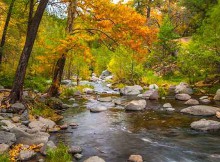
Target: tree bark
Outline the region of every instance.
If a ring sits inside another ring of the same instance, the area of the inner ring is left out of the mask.
[[[4,27],[1,41],[0,46],[0,65],[2,64],[3,54],[3,49],[5,44],[7,31],[8,29],[9,24],[11,17],[12,12],[14,5],[15,0],[12,0],[9,7],[8,11],[7,16]]]
[[[27,31],[25,44],[20,58],[18,66],[16,72],[15,78],[11,92],[9,96],[10,103],[15,103],[16,101],[20,101],[22,100],[23,88],[24,81],[27,67],[28,63],[33,47],[36,37],[41,20],[46,7],[49,0],[41,0],[39,3],[36,11],[33,18],[32,19]]]
[[[66,59],[66,57],[64,53],[61,58],[59,58],[55,67],[54,72],[52,83],[51,87],[50,87],[48,92],[48,96],[54,97],[58,97],[59,95],[59,88],[61,83],[63,71],[65,65]]]

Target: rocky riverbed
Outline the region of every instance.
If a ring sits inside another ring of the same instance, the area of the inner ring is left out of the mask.
[[[194,96],[192,87],[185,83],[181,83],[178,85],[170,88],[170,94],[165,97],[160,97],[157,85],[151,85],[146,89],[138,85],[132,86],[127,86],[121,89],[110,89],[111,85],[106,83],[106,78],[111,80],[111,76],[106,74],[97,79],[94,75],[91,81],[85,81],[80,83],[92,85],[95,89],[89,88],[85,88],[82,93],[78,93],[62,101],[55,98],[46,99],[44,95],[38,94],[38,101],[46,104],[57,110],[64,118],[56,123],[54,121],[38,116],[31,120],[24,104],[20,103],[13,104],[7,109],[2,109],[0,115],[1,128],[0,133],[0,153],[8,152],[12,148],[14,144],[23,144],[19,146],[20,152],[17,153],[15,160],[26,161],[44,161],[48,148],[56,148],[58,143],[62,142],[69,147],[69,151],[77,161],[94,162],[101,162],[105,161],[109,162],[130,161],[136,162],[149,161],[161,161],[165,162],[176,161],[220,161],[219,145],[220,141],[220,118],[219,89],[214,97],[206,96]],[[64,83],[67,87],[72,85],[71,80]],[[12,113],[14,110],[20,110],[16,113]],[[34,147],[40,150],[28,149]]]

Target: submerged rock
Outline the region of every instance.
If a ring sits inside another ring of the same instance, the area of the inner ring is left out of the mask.
[[[127,160],[130,162],[143,162],[143,159],[141,155],[130,155],[129,159]]]
[[[195,105],[197,106],[193,106],[186,108],[182,109],[181,112],[184,113],[191,114],[191,115],[206,116],[214,116],[218,110],[219,112],[220,110],[220,108],[215,107],[211,106],[201,105]]]
[[[82,153],[83,150],[82,149],[80,146],[71,146],[69,150],[69,153],[73,154]]]
[[[108,110],[107,109],[107,107],[103,106],[100,106],[96,107],[90,108],[90,111],[94,113],[98,113],[104,111]]]
[[[104,162],[106,161],[101,158],[97,156],[93,156],[84,161],[85,162]]]
[[[169,103],[165,103],[163,106],[163,108],[172,108],[172,105]]]
[[[187,94],[176,94],[175,97],[177,100],[186,101],[192,98],[191,97],[191,96]]]
[[[127,110],[132,111],[139,111],[145,109],[146,105],[146,100],[134,100],[130,102],[125,106],[126,111]]]
[[[112,98],[110,97],[101,97],[103,98],[98,98],[98,101],[103,102],[111,102],[112,100]]]
[[[190,125],[192,129],[204,131],[217,130],[219,130],[220,128],[220,122],[211,120],[201,119],[201,120],[193,122],[194,123],[190,123],[192,124]]]

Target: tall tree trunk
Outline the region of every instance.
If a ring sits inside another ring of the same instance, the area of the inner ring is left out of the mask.
[[[15,0],[12,0],[9,7],[8,11],[7,16],[4,27],[1,41],[0,46],[0,66],[2,63],[3,53],[3,49],[5,44],[7,31],[8,29],[9,24],[11,17],[12,12],[14,5]]]
[[[48,92],[48,96],[53,97],[57,97],[59,94],[59,89],[61,82],[63,72],[65,65],[66,60],[66,56],[64,53],[58,60],[56,65],[58,66],[55,69],[52,83],[51,87],[50,87]],[[67,34],[69,34],[73,32],[74,21],[76,17],[77,0],[70,0],[68,8],[67,26],[66,29]],[[62,64],[58,62],[60,62],[60,60],[62,60]],[[58,71],[58,75],[57,73]],[[58,69],[60,70],[57,70]]]
[[[15,78],[12,89],[10,94],[9,99],[11,103],[16,103],[14,102],[22,100],[23,87],[26,71],[28,63],[33,47],[36,37],[41,20],[46,7],[49,0],[41,0],[39,3],[36,11],[33,18],[32,19],[29,27],[28,27],[25,44],[20,58],[18,66],[16,72]]]
[[[61,58],[59,58],[55,67],[54,72],[52,83],[52,84],[48,92],[48,96],[58,97],[59,93],[59,89],[62,78],[63,70],[65,65],[66,57],[64,53]]]

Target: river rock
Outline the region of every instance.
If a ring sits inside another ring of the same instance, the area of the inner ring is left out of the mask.
[[[78,153],[74,155],[74,158],[78,160],[81,159],[82,159],[83,155]]]
[[[107,77],[111,75],[111,72],[107,70],[106,70],[102,71],[102,72],[99,78],[101,79],[105,79]]]
[[[209,96],[203,96],[198,99],[200,100],[209,99]]]
[[[110,97],[101,97],[103,98],[98,98],[98,101],[103,102],[111,102],[112,100],[112,98]]]
[[[95,82],[99,81],[99,78],[95,76],[93,76],[89,79],[93,82]]]
[[[130,102],[125,106],[125,108],[126,110],[131,111],[138,111],[143,110],[146,106],[146,100],[134,100]]]
[[[15,116],[11,119],[14,123],[18,123],[20,121],[20,117],[19,116]]]
[[[4,153],[8,152],[10,146],[6,144],[2,143],[1,145],[0,143],[0,155]]]
[[[56,126],[56,123],[53,121],[52,120],[41,117],[39,117],[38,121],[44,124],[45,125],[47,126],[45,127],[52,128]]]
[[[127,160],[130,162],[143,162],[143,159],[141,155],[130,155],[129,159]]]
[[[220,101],[220,89],[218,89],[215,96],[214,95],[214,100],[219,101]]]
[[[99,107],[94,107],[90,108],[90,111],[94,113],[98,113],[104,111],[108,110],[107,109],[107,107],[103,106],[97,106]]]
[[[10,146],[14,144],[16,142],[16,138],[15,134],[9,132],[1,131],[0,132],[0,143],[4,144],[2,143],[9,145]]]
[[[3,129],[8,131],[13,128],[17,126],[9,120],[2,120],[1,123],[2,125],[1,126]]]
[[[50,149],[56,149],[57,147],[54,143],[53,141],[49,141],[45,144],[43,145],[45,146],[41,147],[40,152],[41,154],[46,155],[47,154],[47,150]]]
[[[118,91],[120,91],[120,94],[125,95],[137,95],[141,93],[142,90],[143,92],[143,88],[142,87],[138,85],[133,85],[135,86],[126,86]]]
[[[218,112],[220,111],[216,112],[216,117],[220,119],[220,112]]]
[[[114,99],[112,102],[116,105],[126,105],[126,100],[122,98],[116,98],[118,99]]]
[[[208,99],[204,99],[199,101],[202,102],[204,104],[208,104],[212,101]]]
[[[184,113],[191,114],[191,115],[206,116],[211,116],[216,115],[216,112],[220,111],[220,108],[210,106],[202,105],[195,105],[197,106],[193,106],[186,108],[182,109],[181,112]]]
[[[15,127],[11,129],[11,133],[15,134],[17,141],[16,139],[16,143],[19,143],[27,145],[31,145],[35,144],[37,145],[43,143],[47,143],[48,139],[50,135],[47,133],[42,132],[38,132],[34,134],[30,134],[16,127]]]
[[[180,94],[178,93],[183,94],[189,94],[189,95],[193,94],[193,90],[192,89],[187,83],[181,82],[180,84],[176,86],[175,91],[175,93],[177,93]]]
[[[171,112],[175,111],[175,108],[169,107],[171,108],[166,108],[166,111]]]
[[[139,94],[138,97],[140,97],[144,99],[157,100],[159,99],[159,95],[158,90],[149,90],[143,93],[144,94]]]
[[[190,125],[192,129],[204,131],[215,130],[219,130],[220,128],[220,122],[211,120],[201,119],[201,120],[193,122],[194,123],[190,123],[192,124]]]
[[[151,84],[150,86],[149,84],[149,90],[158,90],[159,88],[160,87],[155,84]]]
[[[165,103],[163,106],[163,108],[172,108],[172,105],[169,103]]]
[[[187,94],[176,94],[175,97],[177,100],[186,101],[192,98],[191,97],[191,96]]]
[[[69,150],[69,153],[73,154],[82,153],[83,150],[82,149],[80,146],[71,146]]]
[[[84,88],[83,91],[84,93],[89,94],[90,94],[94,93],[94,90],[90,88]]]
[[[187,105],[199,105],[199,101],[195,99],[190,99],[183,104]]]
[[[14,103],[16,104],[12,104],[11,107],[14,111],[18,112],[19,111],[25,110],[25,106],[21,103]]]
[[[63,130],[68,129],[68,124],[64,124],[60,126],[60,129]]]
[[[19,160],[23,161],[27,161],[30,160],[36,156],[36,153],[32,150],[21,150],[19,154]]]
[[[104,162],[106,161],[101,158],[97,156],[93,156],[84,161],[85,162]]]

